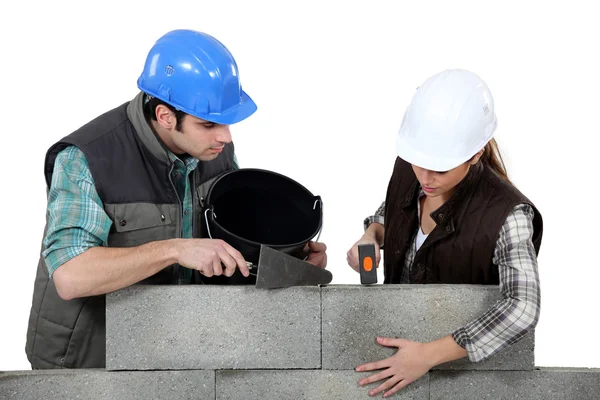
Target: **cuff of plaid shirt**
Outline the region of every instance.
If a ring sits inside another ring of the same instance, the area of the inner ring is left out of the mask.
[[[477,363],[485,360],[491,354],[486,354],[479,348],[472,343],[469,336],[464,328],[460,328],[452,332],[452,337],[456,343],[467,351],[469,360],[472,362]]]
[[[55,270],[60,266],[73,258],[86,251],[90,247],[76,246],[71,247],[61,248],[52,251],[44,256],[44,260],[50,276],[51,277]]]
[[[383,225],[384,225],[384,216],[380,215],[374,215],[368,217],[364,219],[363,223],[364,231],[366,231],[369,226],[373,223],[379,223]]]

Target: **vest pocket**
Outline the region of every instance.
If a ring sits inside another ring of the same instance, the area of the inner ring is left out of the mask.
[[[75,323],[64,358],[61,360],[65,368],[105,368],[106,329],[105,318],[105,295],[84,298],[83,306]]]
[[[67,349],[73,330],[62,325],[40,316],[37,322],[36,329],[35,345],[32,350],[33,356],[38,358],[50,364],[55,368],[65,367],[64,360]],[[46,366],[38,366],[38,368],[49,368]]]
[[[141,245],[152,241],[163,240],[177,237],[177,220],[178,206],[173,204],[129,203],[124,204],[109,204],[105,205],[105,209],[113,223],[108,239],[108,247],[131,247]]]

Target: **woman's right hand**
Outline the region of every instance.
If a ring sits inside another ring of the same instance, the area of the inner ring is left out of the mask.
[[[365,233],[352,247],[347,253],[347,261],[350,267],[352,267],[356,272],[360,272],[359,267],[358,246],[362,244],[372,244],[375,246],[376,264],[377,268],[380,261],[381,256],[380,251],[380,247],[375,237],[374,237],[367,233]]]

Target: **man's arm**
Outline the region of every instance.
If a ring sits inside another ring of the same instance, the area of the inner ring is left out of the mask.
[[[161,241],[130,248],[107,248],[98,246],[90,248],[81,254],[71,259],[57,268],[52,275],[58,293],[61,298],[68,300],[75,298],[104,294],[132,285],[158,272],[167,266],[176,263],[175,247],[171,241]]]
[[[84,155],[78,148],[72,146],[65,149],[57,156],[48,197],[48,223],[43,255],[49,274],[54,281],[59,295],[64,299],[103,294],[128,286],[151,276],[167,266],[176,263],[199,271],[206,276],[219,275],[223,272],[221,261],[225,266],[225,275],[231,276],[237,265],[246,277],[248,269],[241,254],[223,241],[206,239],[176,239],[150,243],[130,248],[105,248],[112,222],[104,210]]]
[[[189,268],[196,269],[206,276],[221,275],[231,276],[238,266],[244,275],[248,277],[248,268],[241,254],[222,240],[204,239],[171,239],[169,240],[157,241],[134,247],[126,248],[109,248],[96,246],[89,249],[58,267],[54,273],[53,277],[59,296],[66,300],[79,297],[84,297],[103,294],[127,287],[155,274],[171,264],[178,263]],[[226,266],[224,272],[220,262]]]

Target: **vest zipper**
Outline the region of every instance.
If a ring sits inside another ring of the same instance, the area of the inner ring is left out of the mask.
[[[174,167],[174,163],[170,163],[169,180],[174,191],[178,202],[179,219],[178,217],[179,225],[178,234],[178,238],[182,238],[183,220],[182,209],[182,205],[181,200],[178,194],[177,189],[174,184],[172,178],[172,174]],[[174,279],[177,284],[181,275],[180,266],[177,262],[174,267]]]
[[[179,237],[180,238],[182,238],[182,230],[183,226],[182,221],[183,217],[182,212],[182,205],[181,200],[178,194],[177,189],[174,184],[172,178],[172,174],[174,166],[174,163],[171,163],[169,174],[169,180],[174,191],[178,202],[179,218],[179,222],[180,222],[178,231]]]
[[[196,217],[196,205],[195,201],[192,201],[192,234],[193,238],[198,238],[198,229]],[[196,183],[196,168],[191,175],[191,183],[192,197],[196,197],[200,206],[202,206],[200,200],[200,196],[196,188],[195,181]]]
[[[192,235],[194,239],[199,238],[199,231],[200,227],[197,218],[201,219],[203,217],[196,214],[196,208],[195,201],[192,201]],[[202,213],[203,207],[202,197],[200,196],[199,192],[196,187],[196,180],[197,168],[192,172],[191,181],[191,189],[193,192],[191,197],[197,197],[200,208],[200,213]],[[204,285],[205,284],[200,277],[200,273],[196,270],[192,270],[192,283],[200,284]]]

